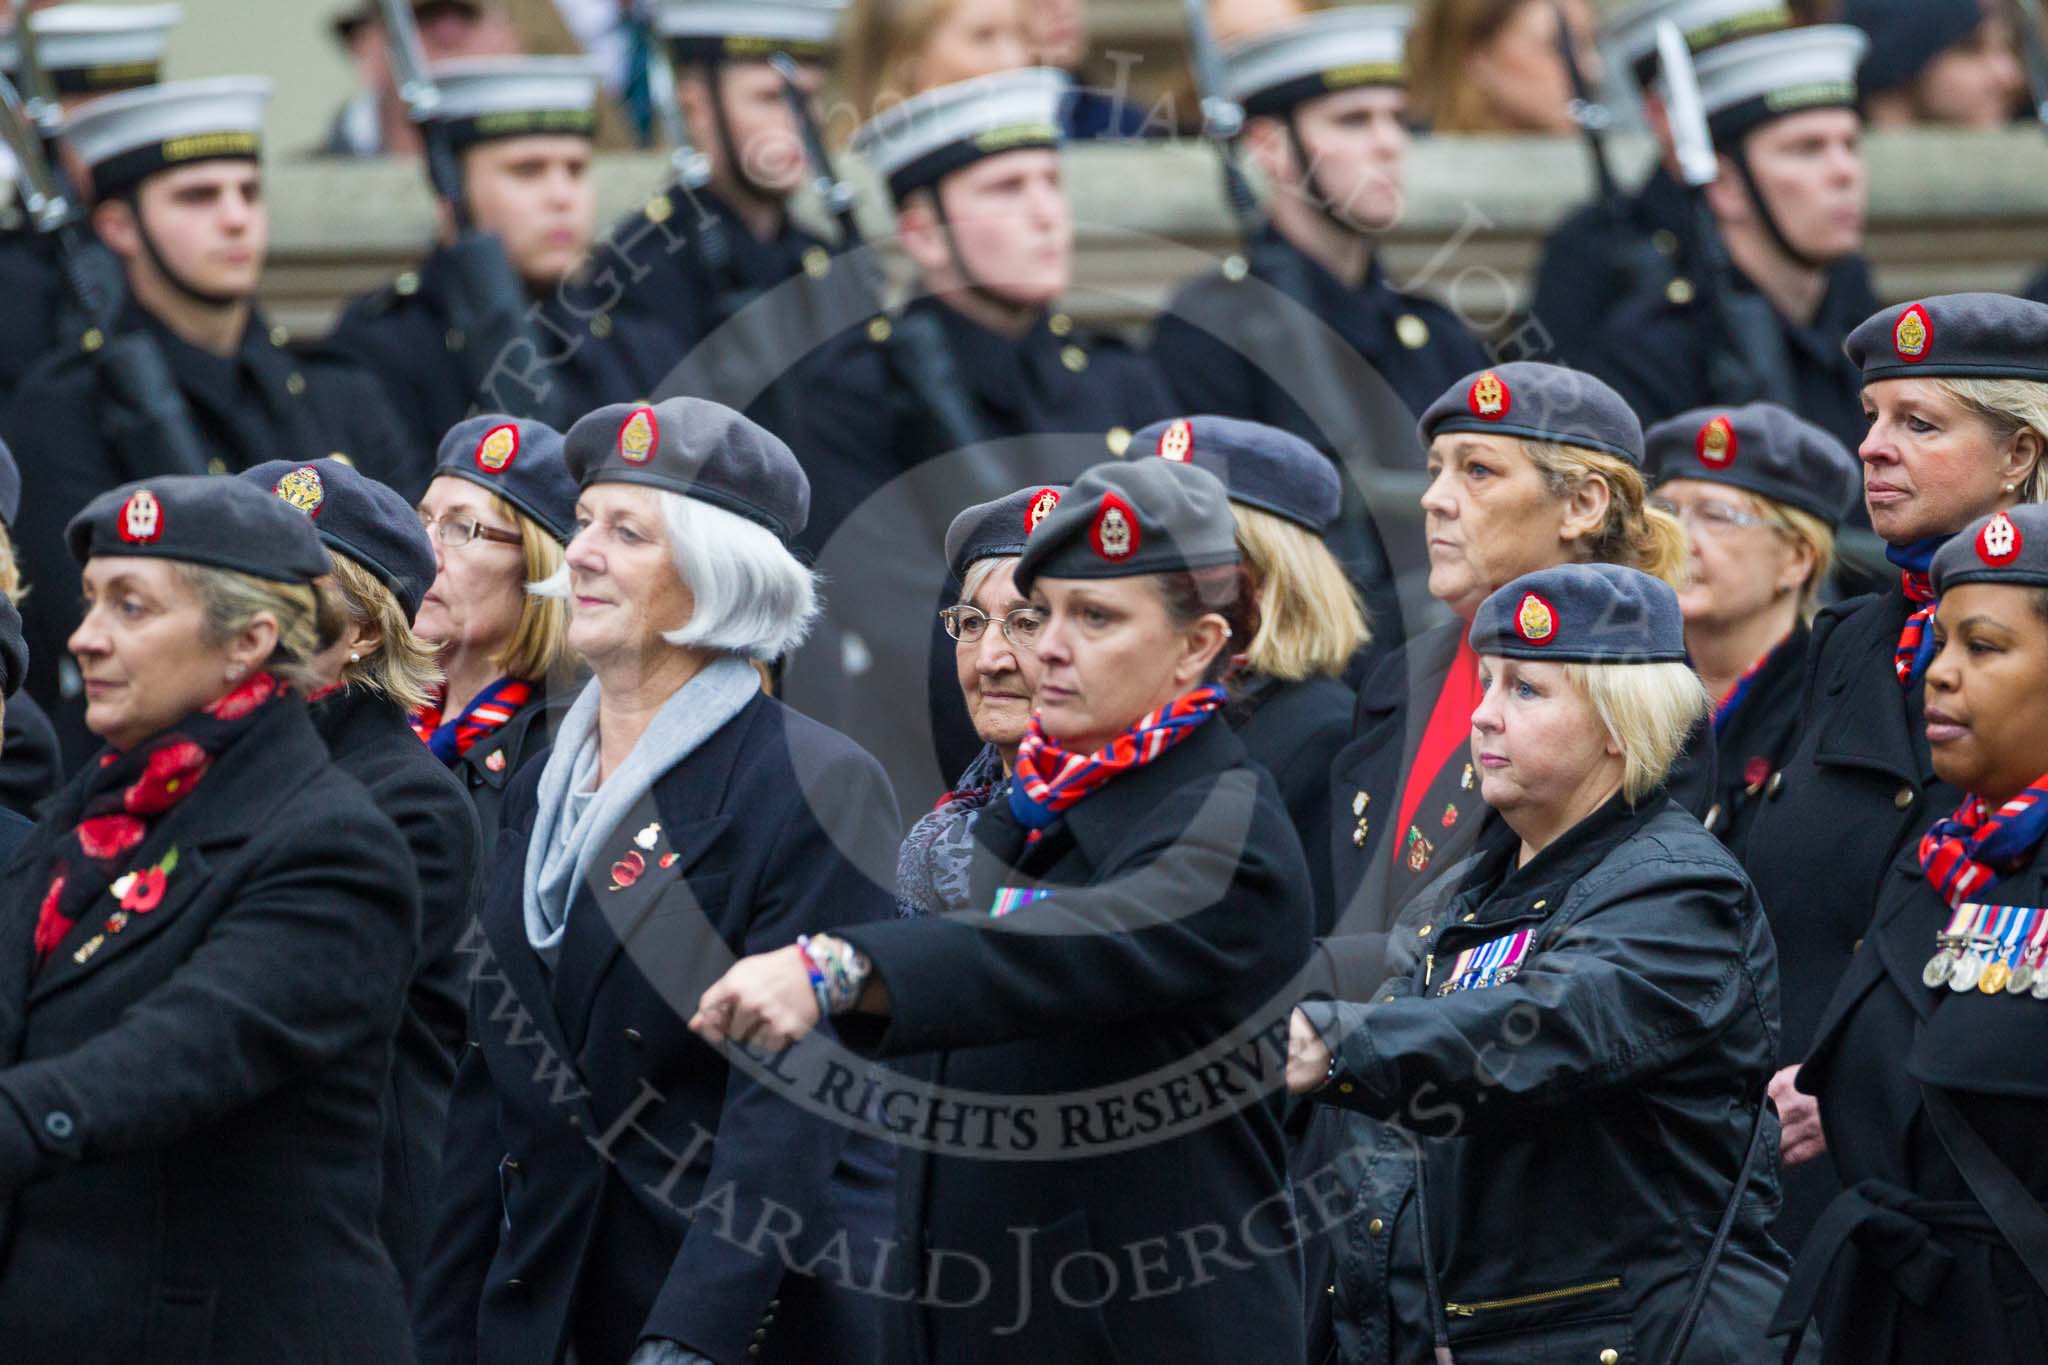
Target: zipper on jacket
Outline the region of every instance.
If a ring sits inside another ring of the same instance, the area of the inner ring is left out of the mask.
[[[1444,1311],[1451,1316],[1469,1318],[1482,1312],[1531,1306],[1583,1295],[1619,1289],[1623,1281],[1617,1277],[1591,1283],[1505,1298],[1481,1301],[1468,1304],[1446,1302]]]

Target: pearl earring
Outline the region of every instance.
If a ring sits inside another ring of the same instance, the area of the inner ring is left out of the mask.
[[[227,668],[225,676],[228,682],[233,682],[238,681],[241,675],[242,670],[240,666],[236,665],[232,665]]]
[[[2009,494],[2014,491],[2015,487],[2014,483],[2009,482],[2004,485],[2004,491]]]
[[[352,663],[358,663],[362,660],[359,652],[351,651],[349,655],[349,661]]]

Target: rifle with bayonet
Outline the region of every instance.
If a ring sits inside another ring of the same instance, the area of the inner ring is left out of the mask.
[[[97,412],[101,430],[130,477],[209,473],[208,454],[166,358],[146,330],[115,331],[125,291],[107,277],[119,278],[118,262],[85,232],[81,207],[59,180],[26,102],[13,83],[0,75],[0,137],[17,160],[17,187],[29,226],[50,245],[65,291],[66,311],[78,322],[77,343],[90,358],[109,400]],[[23,72],[41,74],[39,65],[23,46]]]
[[[1648,288],[1663,288],[1673,276],[1671,264],[1644,235],[1615,174],[1605,141],[1613,125],[1612,111],[1598,99],[1579,62],[1574,35],[1561,0],[1554,0],[1558,33],[1558,49],[1573,92],[1567,111],[1584,139],[1595,180],[1596,200],[1611,229],[1608,239],[1616,244],[1619,255],[1612,263],[1621,276],[1623,296],[1632,296]]]
[[[1691,202],[1690,242],[1694,259],[1700,263],[1704,296],[1717,336],[1707,361],[1709,389],[1717,403],[1737,404],[1761,400],[1795,408],[1790,359],[1782,323],[1768,300],[1755,290],[1742,288],[1704,191],[1719,175],[1719,163],[1709,130],[1689,48],[1675,22],[1661,21],[1656,32],[1674,153]]]
[[[882,345],[885,362],[934,423],[945,450],[963,450],[984,439],[983,426],[955,364],[938,318],[922,311],[906,312],[892,321],[890,333]],[[780,79],[812,176],[812,187],[836,223],[840,234],[840,257],[850,264],[868,312],[884,312],[886,289],[879,263],[867,248],[857,218],[857,195],[852,185],[838,176],[827,152],[795,63],[783,53],[769,58]],[[1014,490],[1016,480],[1004,478],[1004,488],[987,488],[957,506],[992,500]]]
[[[527,390],[527,396],[500,393],[494,381],[509,353],[523,347],[537,363],[546,359],[528,315],[528,295],[497,236],[476,228],[466,192],[459,156],[441,113],[441,94],[428,69],[409,0],[378,0],[396,90],[422,140],[430,189],[450,215],[455,237],[438,251],[438,268],[445,280],[449,326],[464,339],[458,352],[465,388],[474,403],[562,427],[577,414],[562,411],[560,399]],[[519,374],[530,373],[537,365],[507,366]]]

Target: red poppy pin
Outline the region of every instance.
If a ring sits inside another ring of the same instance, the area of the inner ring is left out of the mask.
[[[1060,492],[1053,488],[1047,487],[1039,490],[1031,500],[1026,510],[1024,518],[1024,528],[1027,536],[1033,533],[1041,522],[1058,506],[1061,496]]]
[[[139,489],[128,498],[122,508],[118,530],[122,540],[132,544],[143,544],[155,542],[162,534],[164,519],[161,503],[149,489]]]
[[[1738,439],[1736,430],[1729,416],[1721,415],[1713,418],[1702,426],[1696,438],[1696,452],[1702,463],[1713,469],[1725,468],[1733,462],[1737,454]]]
[[[635,409],[622,424],[618,434],[617,443],[621,458],[628,463],[636,465],[644,464],[651,458],[658,436],[658,426],[651,408],[641,407]]]
[[[179,861],[178,850],[173,846],[153,867],[128,872],[113,882],[108,890],[116,897],[125,923],[125,913],[148,914],[159,906],[167,889],[169,875],[176,869]],[[119,926],[110,921],[109,931],[118,932]]]
[[[502,750],[496,750],[487,755],[484,761],[485,768],[492,773],[501,773],[506,769],[508,760]]]
[[[1895,323],[1893,335],[1894,348],[1900,359],[1909,363],[1918,363],[1924,359],[1929,351],[1933,337],[1932,320],[1923,304],[1915,303],[1906,309]]]
[[[1526,592],[1519,605],[1514,622],[1517,635],[1528,644],[1546,645],[1554,639],[1557,628],[1556,614],[1551,605],[1535,592]]]
[[[1493,371],[1487,371],[1474,380],[1468,391],[1468,407],[1472,414],[1485,420],[1498,421],[1507,415],[1512,405],[1512,396],[1507,384]]]
[[[1170,461],[1185,462],[1191,458],[1193,439],[1191,423],[1186,419],[1179,419],[1170,424],[1159,436],[1156,448],[1157,455]]]
[[[646,871],[646,860],[638,850],[630,850],[612,865],[610,871],[612,879],[611,891],[617,891],[631,887]]]
[[[2018,527],[2005,512],[2001,511],[1992,517],[1978,533],[1975,546],[1979,558],[1990,567],[2003,567],[2013,562],[2019,555],[2023,547],[2023,538]]]
[[[1090,529],[1091,545],[1101,557],[1114,563],[1129,559],[1138,549],[1142,542],[1142,533],[1136,514],[1127,503],[1113,493],[1105,493]]]
[[[474,454],[474,463],[484,472],[495,475],[504,472],[514,462],[519,446],[519,434],[516,425],[502,424],[489,430],[479,441]]]
[[[1757,754],[1746,761],[1743,772],[1743,778],[1746,787],[1753,795],[1769,777],[1771,769],[1768,757]]]

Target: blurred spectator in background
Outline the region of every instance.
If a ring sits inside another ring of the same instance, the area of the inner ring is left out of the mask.
[[[1031,61],[1021,0],[853,0],[844,19],[844,55],[840,71],[842,103],[834,109],[830,122],[841,143],[859,126],[886,108],[925,90],[1004,70],[1022,68]],[[1086,0],[1064,0],[1077,7]],[[1085,19],[1079,27],[1085,44]]]
[[[1141,136],[1146,119],[1143,106],[1126,98],[1130,67],[1138,54],[1124,54],[1125,61],[1115,64],[1110,84],[1092,83],[1084,69],[1089,55],[1089,25],[1088,0],[1037,0],[1025,10],[1025,24],[1031,59],[1036,65],[1068,71],[1074,83],[1060,109],[1063,131],[1069,140]]]
[[[375,0],[360,0],[335,15],[331,28],[357,72],[358,90],[336,114],[321,150],[325,156],[351,157],[421,154],[421,142],[394,85],[382,21]],[[502,9],[479,0],[415,0],[412,7],[424,54],[431,63],[455,57],[511,54],[520,51],[515,31]]]
[[[1603,66],[1594,41],[1594,16],[1589,0],[1425,0],[1415,8],[1409,53],[1412,110],[1419,125],[1437,133],[1499,133],[1570,134],[1577,129],[1569,111],[1574,89],[1562,53],[1566,33],[1588,83],[1597,87]]]
[[[1842,18],[1867,32],[1872,46],[1859,74],[1868,125],[1881,129],[1920,124],[1948,125],[1976,129],[1997,129],[2012,121],[2025,95],[2027,80],[2017,49],[2018,35],[2005,5],[1988,0],[1847,0]]]

